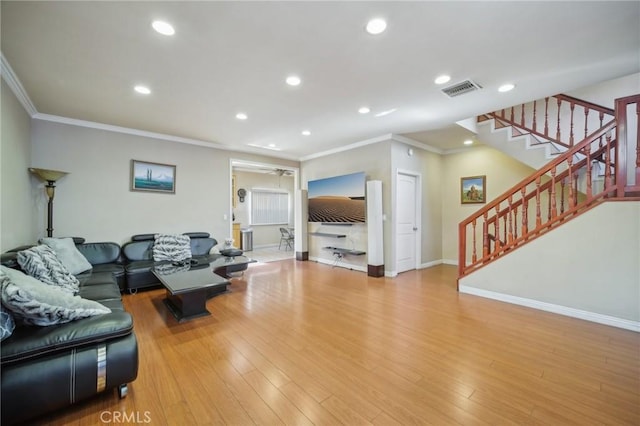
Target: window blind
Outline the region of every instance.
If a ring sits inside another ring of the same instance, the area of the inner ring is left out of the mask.
[[[258,189],[254,188],[251,192],[251,225],[268,225],[287,224],[289,221],[289,211],[290,207],[289,200],[289,193],[270,189]]]

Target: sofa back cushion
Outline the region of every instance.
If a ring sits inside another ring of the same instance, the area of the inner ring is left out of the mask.
[[[54,251],[57,257],[65,266],[70,273],[75,275],[91,269],[92,265],[86,258],[77,248],[72,238],[50,238],[41,238],[40,243],[48,246]]]
[[[154,240],[136,241],[132,241],[124,244],[122,248],[122,252],[125,257],[128,261],[153,260],[153,248]]]
[[[121,255],[121,247],[117,243],[111,242],[97,242],[95,243],[88,243],[80,244],[76,246],[79,251],[92,265],[96,265],[112,263],[118,263]]]
[[[213,238],[197,238],[191,237],[190,243],[191,245],[191,251],[193,256],[200,256],[209,254],[210,250],[217,244],[217,240]]]

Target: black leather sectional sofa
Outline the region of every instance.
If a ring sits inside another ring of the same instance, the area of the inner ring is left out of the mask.
[[[159,263],[153,260],[154,234],[134,235],[131,241],[122,246],[112,242],[86,243],[83,238],[74,238],[76,247],[92,265],[92,270],[78,275],[81,297],[99,302],[111,309],[111,313],[52,326],[17,326],[12,335],[0,343],[1,393],[1,424],[6,425],[30,420],[111,389],[117,389],[121,398],[126,395],[128,383],[136,379],[138,370],[138,348],[131,315],[124,310],[120,293],[127,291],[131,293],[161,285],[150,269]],[[184,234],[189,236],[193,258],[208,266],[208,262],[222,255],[209,253],[218,242],[207,233],[194,232]],[[18,270],[17,253],[31,246],[21,246],[1,255],[1,264]],[[220,271],[223,275],[246,269],[248,265],[233,265]]]
[[[127,384],[135,380],[138,372],[138,348],[131,315],[124,310],[118,280],[123,274],[123,267],[117,263],[120,256],[120,247],[114,243],[81,243],[78,247],[93,265],[93,270],[77,275],[80,282],[79,296],[96,301],[111,309],[111,313],[47,327],[17,325],[11,336],[3,341],[0,348],[1,386],[1,417],[3,425],[26,421],[85,399],[108,390],[117,389],[121,398],[127,394]],[[2,265],[18,269],[17,249],[2,255]]]

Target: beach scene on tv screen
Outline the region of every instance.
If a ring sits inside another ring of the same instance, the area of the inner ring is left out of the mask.
[[[308,222],[345,223],[358,223],[365,222],[365,176],[364,172],[350,174],[310,181],[308,183]]]

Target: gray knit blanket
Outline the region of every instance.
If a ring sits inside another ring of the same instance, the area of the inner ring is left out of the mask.
[[[79,289],[79,280],[73,275],[68,270],[58,258],[54,250],[45,245],[38,245],[17,253],[17,260],[21,268],[29,275],[49,285],[56,286],[65,291],[72,294],[78,293]]]
[[[170,261],[175,261],[179,262],[184,261],[192,257],[190,242],[190,237],[185,235],[157,234],[156,233],[153,248],[153,259],[156,261],[161,261],[165,260]]]

